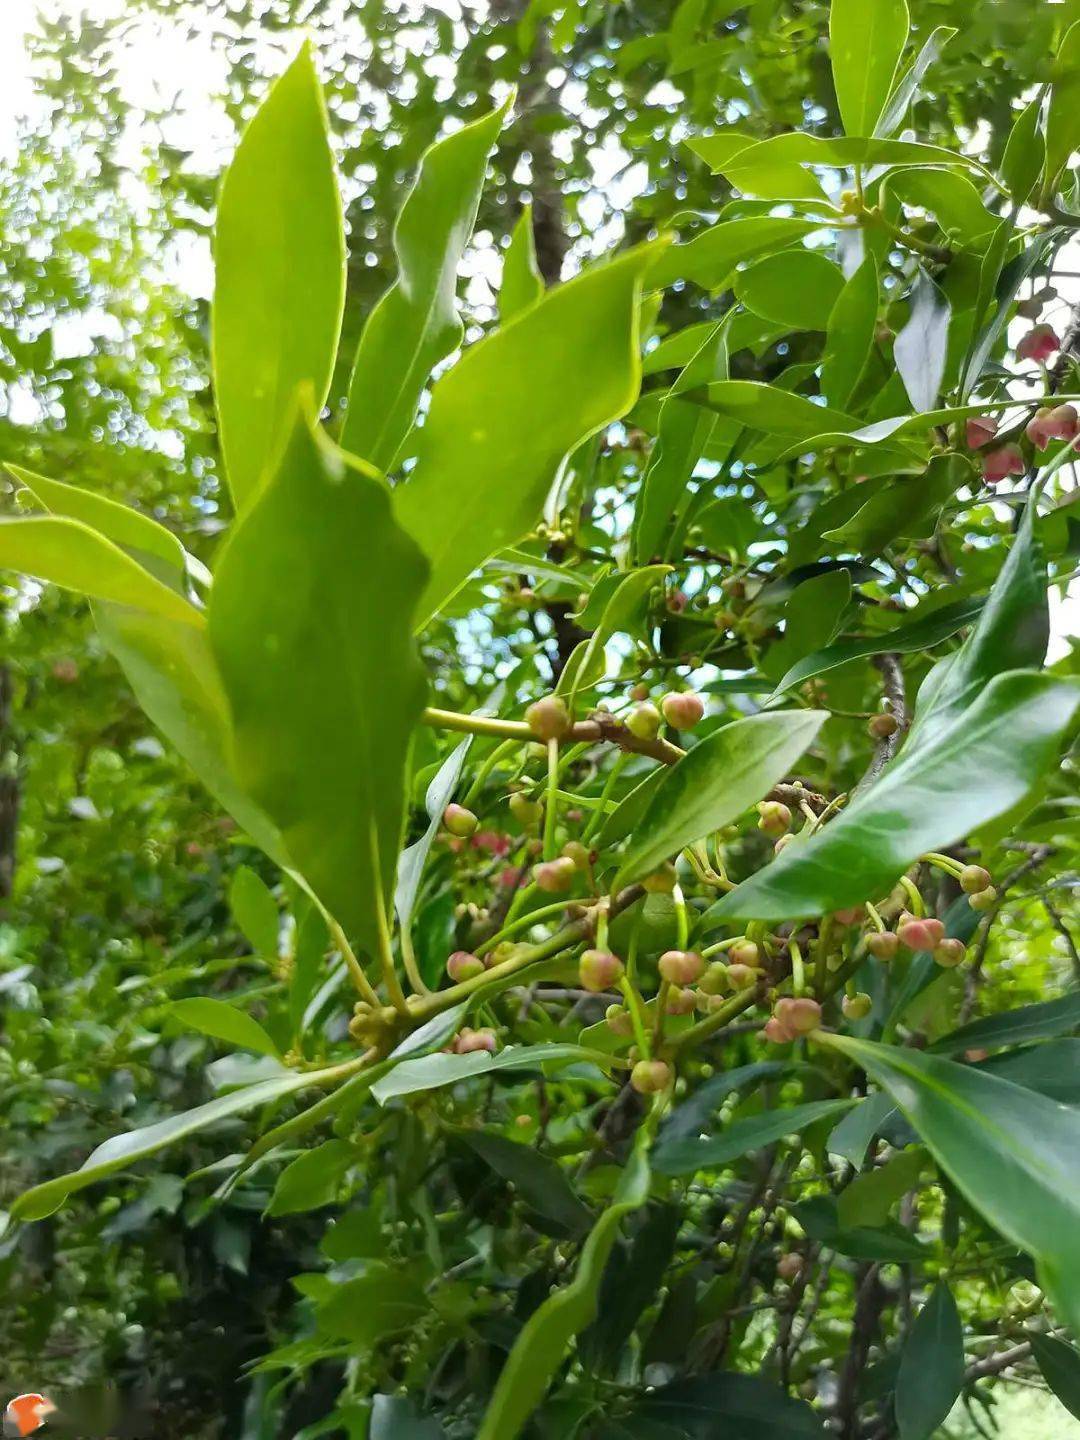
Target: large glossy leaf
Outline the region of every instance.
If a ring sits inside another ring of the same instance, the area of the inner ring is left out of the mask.
[[[348,1141],[332,1139],[298,1156],[278,1176],[266,1213],[271,1216],[299,1213],[336,1201],[344,1173],[357,1160],[357,1150]]]
[[[834,302],[827,320],[825,355],[822,371],[822,388],[830,406],[842,411],[849,404],[866,367],[874,344],[878,315],[878,272],[874,256],[869,250],[862,262],[848,280]]]
[[[620,866],[617,884],[626,884],[648,873],[684,846],[731,822],[765,795],[784,776],[814,738],[827,715],[820,711],[796,711],[754,716],[725,725],[704,739],[662,775],[634,829],[633,838]]]
[[[713,906],[707,916],[713,920],[734,918],[777,919],[818,915],[885,895],[901,872],[926,851],[947,846],[1018,802],[1055,758],[1061,737],[1080,703],[1078,684],[1028,672],[1014,672],[997,677],[969,708],[917,744],[914,736],[876,784],[861,791],[846,809],[803,846],[791,847]]]
[[[798,247],[776,255],[767,256],[739,272],[733,285],[737,299],[751,311],[789,329],[824,331],[828,326],[830,314],[844,286],[843,274],[835,263],[819,251]]]
[[[940,1166],[975,1209],[1007,1239],[1034,1256],[1041,1282],[1072,1329],[1080,1328],[1080,1112],[981,1071],[931,1055],[843,1036],[822,1034],[820,1041],[846,1054],[892,1095]]]
[[[858,422],[840,412],[828,409],[803,396],[761,382],[737,380],[725,380],[712,383],[693,397],[710,408],[753,429],[761,430],[771,435],[792,435],[807,436],[820,434],[823,429],[857,427]]]
[[[900,59],[908,37],[909,19],[906,0],[832,0],[829,21],[829,37],[834,83],[844,128],[849,136],[873,136],[892,89]]]
[[[754,1375],[726,1371],[676,1380],[649,1393],[628,1415],[625,1430],[603,1430],[598,1440],[721,1440],[764,1440],[822,1440],[826,1433],[818,1416],[806,1402],[789,1396],[780,1386]]]
[[[473,737],[468,736],[459,743],[442,764],[430,783],[425,796],[425,808],[430,822],[421,838],[402,851],[398,862],[394,898],[395,909],[402,927],[407,926],[410,922],[426,859],[441,825],[443,813],[453,797]]]
[[[579,1340],[578,1352],[588,1370],[615,1372],[622,1352],[645,1308],[651,1303],[664,1280],[667,1269],[672,1259],[682,1221],[682,1206],[673,1203],[650,1207],[638,1228],[628,1249],[617,1249],[609,1258],[602,1281],[597,1320]]]
[[[272,89],[246,129],[222,184],[215,235],[216,286],[212,313],[214,386],[227,476],[238,511],[251,502],[285,438],[298,386],[309,385],[317,408],[326,399],[336,354],[345,294],[345,249],[341,198],[329,142],[325,107],[311,51],[306,44]]]
[[[981,1063],[981,1068],[998,1077],[1033,1090],[1061,1103],[1073,1105],[1080,1104],[1080,1039],[1062,1038],[1003,1052]]]
[[[886,167],[935,164],[975,170],[988,181],[995,183],[993,177],[974,158],[945,148],[912,141],[849,136],[832,138],[792,131],[761,141],[738,154],[726,169],[727,178],[737,185],[740,169],[785,162],[842,168],[858,165]],[[847,0],[848,7],[853,8],[859,0]]]
[[[974,1048],[990,1049],[1063,1035],[1080,1027],[1080,990],[1051,1001],[1021,1006],[973,1021],[942,1037],[932,1048],[937,1052],[952,1053]]]
[[[979,599],[961,601],[949,606],[944,606],[922,619],[878,635],[839,641],[804,657],[791,667],[777,685],[772,698],[814,677],[857,659],[868,657],[888,651],[901,654],[929,649],[947,639],[978,618],[984,602]]]
[[[372,1087],[373,1096],[381,1105],[390,1099],[435,1089],[481,1074],[522,1069],[542,1070],[549,1065],[588,1063],[608,1068],[611,1056],[579,1045],[546,1042],[541,1044],[509,1047],[493,1055],[485,1051],[456,1054],[439,1052],[403,1061]]]
[[[949,453],[934,456],[922,474],[898,477],[888,485],[876,491],[859,511],[841,526],[823,532],[833,551],[851,551],[869,557],[878,555],[891,544],[908,536],[924,534],[931,530],[944,505],[953,498],[959,488],[973,478],[972,464],[963,455]]]
[[[600,1281],[623,1217],[646,1202],[649,1193],[650,1173],[647,1156],[647,1130],[643,1126],[610,1204],[596,1222],[581,1251],[574,1279],[547,1298],[526,1322],[500,1374],[475,1440],[515,1440],[539,1405],[574,1336],[580,1333],[595,1318]]]
[[[275,1058],[280,1058],[277,1046],[259,1023],[245,1012],[226,1002],[208,997],[195,997],[174,1002],[168,1007],[168,1014],[181,1025],[233,1045]]]
[[[945,368],[951,310],[948,300],[920,266],[912,291],[909,319],[897,335],[894,345],[894,359],[914,410],[921,413],[931,411],[937,403]]]
[[[424,559],[394,518],[390,494],[381,482],[354,468],[303,416],[298,416],[280,465],[228,539],[218,565],[210,612],[210,634],[232,710],[237,772],[247,791],[280,828],[290,859],[332,914],[369,949],[377,944],[380,910],[387,916],[403,825],[405,764],[412,729],[423,709],[426,685],[411,635],[413,611],[428,574]]]
[[[1080,1419],[1080,1354],[1075,1347],[1053,1336],[1033,1334],[1031,1338],[1032,1353],[1046,1382],[1054,1394],[1072,1415]]]
[[[715,1137],[689,1137],[673,1140],[657,1147],[653,1160],[654,1168],[663,1175],[680,1176],[723,1165],[751,1151],[760,1149],[790,1135],[794,1135],[823,1119],[836,1117],[854,1104],[854,1098],[814,1102],[766,1111],[743,1120],[737,1120]]]
[[[1080,147],[1080,19],[1066,30],[1053,64],[1051,97],[1047,110],[1045,136],[1044,188],[1048,196],[1052,194],[1061,174],[1073,153]]]
[[[796,164],[788,163],[740,171],[740,188],[745,194],[764,199],[808,199],[827,203],[825,192],[816,177]],[[703,160],[713,173],[724,173],[737,155],[757,142],[753,136],[734,128],[727,128],[711,136],[694,138],[686,142],[687,148]]]
[[[820,227],[821,222],[796,218],[762,216],[721,222],[685,244],[673,246],[654,263],[648,274],[649,287],[661,289],[682,280],[692,281],[708,289],[719,289],[729,278],[739,263],[790,244]]]
[[[645,246],[594,268],[548,293],[541,301],[471,348],[436,386],[423,431],[417,468],[400,492],[399,518],[432,561],[432,572],[417,619],[427,620],[486,558],[518,540],[534,525],[563,458],[576,446],[629,409],[640,387],[638,312],[642,275],[657,251]]]
[[[138,609],[158,618],[199,629],[205,625],[201,614],[184,597],[145,568],[124,549],[82,521],[58,515],[36,516],[0,516],[0,569],[15,570],[95,599]]]
[[[648,595],[670,571],[670,566],[652,565],[633,570],[620,578],[606,603],[578,666],[577,674],[583,679],[593,672],[595,659],[611,636],[630,627],[635,621]],[[576,683],[571,689],[569,702],[572,707],[578,687]]]
[[[504,323],[531,305],[543,295],[545,286],[537,265],[531,204],[526,204],[512,232],[503,260],[503,269],[499,295],[499,319]]]
[[[889,190],[907,203],[933,213],[938,224],[954,243],[967,248],[982,250],[1000,222],[999,217],[984,206],[978,187],[966,176],[956,171],[927,167],[921,167],[897,172],[889,179]]]
[[[904,1346],[896,1384],[895,1409],[901,1440],[928,1440],[947,1417],[963,1386],[964,1374],[963,1324],[948,1285],[941,1282],[933,1289],[915,1320]]]
[[[1041,127],[1044,96],[1039,92],[1014,121],[1001,162],[1001,175],[1013,199],[1019,204],[1024,203],[1030,196],[1042,173],[1045,159],[1045,142]]]
[[[391,469],[414,419],[418,400],[434,366],[459,345],[463,332],[455,298],[459,265],[473,229],[487,163],[511,101],[435,143],[424,154],[415,184],[402,205],[393,236],[399,277],[370,314],[361,338],[350,383],[349,398],[341,436],[343,447],[385,471]]]
[[[789,1072],[790,1064],[777,1061],[762,1061],[741,1066],[713,1076],[702,1084],[680,1104],[673,1109],[661,1127],[656,1152],[675,1141],[698,1135],[706,1126],[723,1101],[732,1093],[760,1082],[777,1079]]]

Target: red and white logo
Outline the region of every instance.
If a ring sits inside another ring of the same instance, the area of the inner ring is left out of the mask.
[[[26,1393],[18,1396],[11,1400],[3,1414],[3,1436],[8,1437],[24,1437],[36,1434],[55,1411],[56,1407],[49,1399],[38,1393]]]

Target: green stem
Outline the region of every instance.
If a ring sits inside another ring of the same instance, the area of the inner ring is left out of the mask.
[[[636,1043],[642,1059],[651,1059],[651,1051],[645,1023],[645,1014],[642,1000],[638,991],[628,975],[624,974],[619,983],[631,1017]]]
[[[547,744],[547,787],[544,818],[543,847],[543,859],[548,862],[554,858],[557,815],[557,800],[559,765],[559,743],[557,739],[550,739]]]
[[[911,904],[913,914],[917,919],[924,915],[923,898],[912,880],[906,875],[901,875],[899,883],[904,890]]]
[[[751,987],[736,996],[697,1024],[684,1031],[672,1041],[672,1049],[676,1053],[686,1049],[692,1049],[724,1027],[739,1015],[760,1001],[757,987]]]
[[[792,968],[792,994],[796,997],[803,996],[805,988],[805,970],[801,948],[793,938],[789,943],[789,951]]]
[[[505,739],[496,746],[481,764],[462,802],[466,808],[471,808],[493,770],[507,754],[516,749],[515,740]]]
[[[506,925],[494,935],[477,946],[475,954],[481,955],[490,951],[519,930],[530,927],[551,916],[566,911],[566,901],[557,901],[530,911],[527,915],[521,916]]]
[[[432,993],[420,974],[413,946],[410,928],[407,923],[402,923],[400,927],[400,940],[403,963],[410,986],[415,993],[423,995]]]
[[[612,765],[599,798],[599,805],[590,818],[582,835],[582,841],[587,844],[599,828],[607,812],[607,804],[623,767],[628,759],[626,753],[620,753],[615,758]]]
[[[340,924],[330,916],[326,915],[333,943],[343,956],[356,989],[367,1002],[375,1009],[381,1008],[381,1000],[368,980]]]

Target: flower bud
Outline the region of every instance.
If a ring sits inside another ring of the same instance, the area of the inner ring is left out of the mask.
[[[806,1035],[820,1027],[822,1015],[821,1005],[810,997],[787,997],[777,1001],[774,1010],[774,1015],[786,1029],[796,1035]]]
[[[1035,326],[1021,339],[1016,348],[1017,357],[1022,360],[1031,360],[1041,364],[1060,349],[1060,340],[1052,326],[1044,323]]]
[[[447,961],[446,970],[451,979],[458,983],[474,978],[485,971],[484,961],[474,954],[466,951],[456,951],[451,954]]]
[[[789,1283],[797,1278],[802,1272],[804,1265],[803,1257],[795,1252],[782,1255],[777,1263],[776,1269],[779,1277]]]
[[[700,980],[700,989],[708,996],[720,995],[728,990],[730,983],[728,968],[723,962],[713,961],[707,967]]]
[[[576,874],[576,867],[573,860],[564,855],[553,860],[536,864],[533,868],[532,873],[534,882],[538,888],[546,893],[557,894],[566,892],[570,887]]]
[[[729,980],[734,989],[741,990],[750,988],[756,984],[759,978],[759,971],[741,963],[735,963],[727,965],[727,972]]]
[[[454,1042],[454,1053],[463,1054],[485,1051],[489,1053],[494,1053],[498,1047],[497,1037],[492,1029],[488,1028],[473,1030],[465,1027],[457,1035]]]
[[[699,979],[706,965],[700,954],[690,951],[670,950],[663,953],[658,962],[658,970],[663,980],[678,986],[689,985]]]
[[[982,469],[983,479],[990,484],[997,484],[1013,475],[1024,475],[1026,467],[1020,448],[1014,444],[1009,444],[987,452],[983,456]]]
[[[848,907],[834,911],[832,916],[838,924],[845,926],[853,925],[861,922],[865,915],[865,905],[860,904]]]
[[[969,905],[974,909],[981,912],[990,910],[998,900],[998,891],[991,885],[976,893],[969,895]]]
[[[582,988],[597,994],[608,989],[619,981],[624,972],[623,962],[616,955],[609,951],[598,949],[589,949],[584,952],[579,963],[579,978]]]
[[[765,1023],[762,1033],[767,1040],[775,1044],[785,1044],[792,1043],[796,1037],[777,1017],[773,1016]]]
[[[767,834],[776,836],[787,832],[790,828],[792,816],[790,808],[786,804],[776,801],[763,801],[758,803],[757,807],[759,814],[758,828]]]
[[[959,875],[959,882],[962,890],[968,895],[976,894],[988,888],[991,884],[992,878],[989,872],[982,866],[972,864],[964,866]]]
[[[875,931],[868,934],[865,939],[866,948],[875,958],[885,961],[889,961],[895,958],[899,948],[899,939],[897,935],[889,931],[879,932]]]
[[[644,701],[648,699],[650,692],[649,686],[644,682],[639,682],[633,686],[629,692],[629,696],[633,701],[638,702]]]
[[[673,1015],[683,1015],[692,1013],[696,1005],[696,995],[693,989],[676,987],[669,988],[666,999],[665,1006],[666,1013]]]
[[[897,935],[901,944],[914,951],[933,951],[944,937],[944,926],[941,921],[931,918],[917,919],[911,917],[898,926]]]
[[[933,949],[933,957],[936,963],[944,968],[953,968],[962,962],[966,953],[966,947],[963,941],[957,938],[945,938]]]
[[[872,1012],[872,998],[864,992],[858,992],[853,995],[846,995],[842,1001],[842,1010],[845,1017],[850,1020],[857,1021],[865,1018]]]
[[[661,700],[661,710],[665,721],[674,728],[681,731],[693,729],[704,716],[704,705],[698,694],[687,692],[670,692]]]
[[[531,704],[525,712],[525,719],[533,734],[539,739],[545,741],[562,738],[571,726],[569,713],[565,703],[561,697],[554,695],[548,695]]]
[[[969,449],[976,450],[989,443],[996,435],[998,428],[998,421],[993,416],[976,416],[967,418],[966,425],[966,442]]]
[[[742,941],[728,948],[729,968],[731,963],[744,967],[755,969],[760,968],[760,955],[759,948],[754,941]]]
[[[899,728],[899,721],[895,715],[890,712],[881,712],[872,716],[868,722],[867,727],[868,732],[874,739],[883,739],[894,735]]]
[[[543,807],[541,803],[530,799],[522,792],[514,792],[509,798],[509,808],[514,819],[526,830],[536,828],[539,824],[543,815]]]
[[[658,734],[660,722],[660,712],[649,702],[644,702],[635,706],[625,721],[626,728],[637,740],[648,741],[654,739]]]
[[[662,866],[644,877],[641,883],[647,893],[671,893],[677,883],[677,872],[673,864],[665,862]]]
[[[456,803],[450,803],[443,812],[443,826],[452,835],[459,838],[467,838],[473,835],[478,828],[479,822],[478,817],[470,810]]]
[[[591,860],[591,854],[587,847],[579,841],[571,840],[564,845],[561,852],[562,857],[569,858],[577,870],[587,870]]]
[[[684,591],[678,590],[674,590],[667,598],[667,607],[672,613],[679,614],[685,611],[689,603],[689,597]]]
[[[633,1025],[630,1013],[623,1005],[613,1004],[608,1006],[605,1012],[605,1020],[610,1029],[619,1036],[630,1036],[633,1032]]]
[[[671,1068],[666,1062],[659,1060],[640,1060],[634,1065],[630,1079],[631,1085],[638,1092],[644,1094],[656,1094],[667,1088],[671,1079]]]

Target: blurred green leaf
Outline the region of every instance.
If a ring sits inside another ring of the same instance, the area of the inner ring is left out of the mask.
[[[277,1046],[259,1023],[245,1012],[226,1002],[206,997],[197,997],[172,1002],[168,1007],[168,1014],[181,1025],[220,1040],[280,1060]]]
[[[499,313],[501,322],[505,323],[540,299],[544,292],[544,283],[537,266],[533,224],[533,209],[530,203],[525,205],[511,234],[510,241],[504,253],[502,279],[499,294]]]
[[[964,1385],[963,1326],[949,1287],[943,1280],[935,1286],[915,1320],[903,1348],[896,1388],[895,1407],[901,1440],[929,1440],[949,1414]]]
[[[272,893],[259,876],[247,866],[239,866],[230,884],[229,902],[235,923],[249,942],[256,954],[271,960],[277,956],[280,921],[277,904]]]

